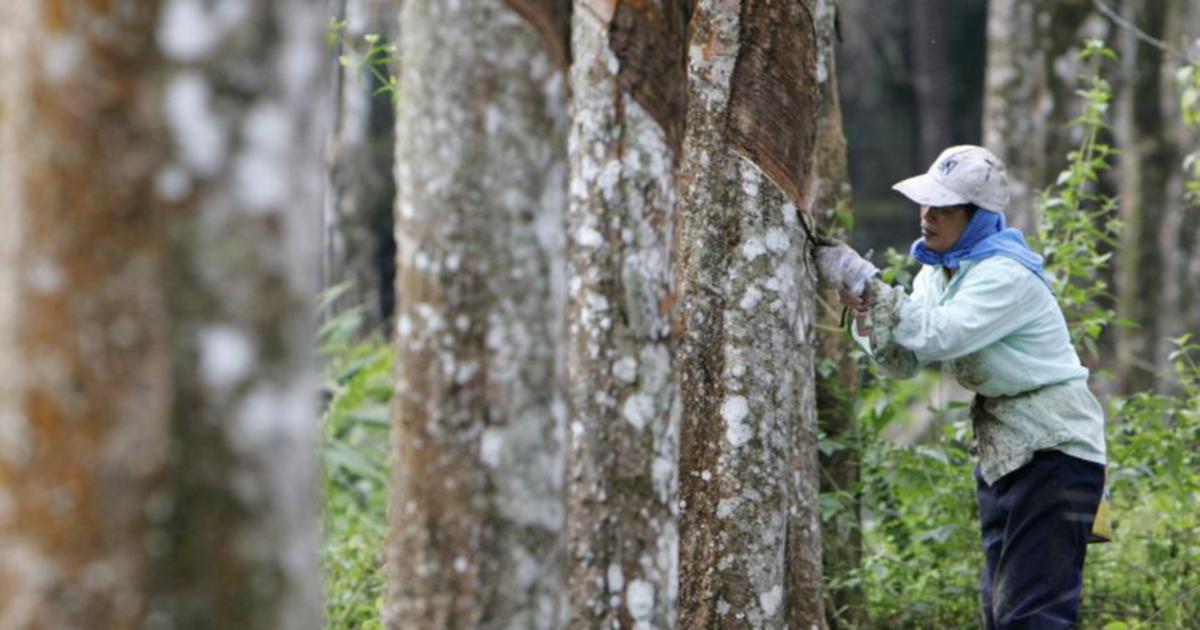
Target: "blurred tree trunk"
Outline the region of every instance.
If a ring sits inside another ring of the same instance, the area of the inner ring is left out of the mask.
[[[1165,339],[1200,330],[1200,212],[1195,201],[1185,201],[1185,174],[1181,168],[1171,168],[1169,172],[1168,194],[1169,202],[1165,209],[1159,236],[1162,249],[1161,257],[1164,266],[1162,302],[1160,309],[1160,338]],[[1179,86],[1172,80],[1181,63],[1177,58],[1168,58],[1164,74],[1163,101],[1168,128],[1177,140],[1177,159],[1182,160],[1186,155],[1200,150],[1200,130],[1186,128],[1182,121]],[[1169,4],[1164,41],[1182,51],[1189,51],[1193,58],[1200,56],[1200,47],[1193,42],[1200,33],[1200,3],[1176,1]],[[1167,350],[1160,345],[1160,352]]]
[[[347,67],[338,63],[335,117],[327,155],[330,180],[326,196],[323,282],[325,289],[348,282],[348,289],[334,305],[335,312],[349,307],[362,307],[364,319],[363,332],[386,331],[394,304],[394,249],[392,213],[395,196],[393,165],[395,118],[392,94],[378,92],[384,85],[366,68]],[[363,55],[370,47],[363,36],[378,35],[381,46],[393,39],[395,11],[390,0],[339,0],[345,27],[342,33],[342,54]],[[393,70],[385,66],[377,69],[384,77]]]
[[[924,166],[933,162],[943,149],[951,145],[953,118],[952,104],[954,76],[952,72],[946,20],[947,8],[942,0],[914,0],[909,3],[911,31],[910,36],[913,53],[913,70],[912,77],[917,106],[919,163]]]
[[[851,354],[851,344],[840,327],[841,310],[835,291],[825,292],[818,327],[814,330],[822,357],[817,366],[816,400],[819,425],[828,440],[846,447],[820,456],[821,493],[837,493],[841,508],[832,520],[822,520],[824,576],[844,576],[860,568],[862,553],[859,493],[860,462],[853,408],[859,381],[859,365]],[[826,233],[842,239],[850,237],[846,225],[851,209],[846,145],[837,84],[837,62],[835,53],[838,13],[833,0],[817,0],[816,5],[818,72],[820,99],[811,212]],[[828,591],[824,607],[830,627],[860,627],[865,624],[866,601],[861,586],[846,586]]]
[[[0,122],[4,226],[0,353],[6,363],[0,387],[0,627],[318,628],[320,620],[313,454],[314,413],[310,312],[316,289],[320,167],[322,56],[323,3],[261,1],[213,12],[184,3],[152,3],[130,12],[125,5],[93,2],[18,2],[0,7],[0,56],[6,68]]]
[[[687,128],[680,174],[681,203],[677,231],[677,361],[682,390],[680,569],[680,622],[683,627],[823,627],[823,622],[814,373],[815,288],[809,248],[793,200],[806,199],[813,163],[818,93],[812,4],[806,2],[769,5],[760,1],[701,0],[690,22]]]
[[[572,101],[570,214],[568,219],[570,296],[568,317],[571,423],[567,438],[567,512],[569,612],[572,627],[674,627],[678,573],[677,476],[679,418],[678,385],[673,372],[669,333],[670,249],[676,202],[674,167],[682,121],[686,85],[683,72],[685,15],[680,2],[669,0],[643,5],[619,3],[607,14],[593,10],[590,0],[577,0],[573,14],[571,86]]]
[[[1167,119],[1167,102],[1175,99],[1171,77],[1164,77],[1164,54],[1159,48],[1140,40],[1130,29],[1121,29],[1118,42],[1121,59],[1122,87],[1119,93],[1116,135],[1122,153],[1119,161],[1121,230],[1117,264],[1118,309],[1120,314],[1137,322],[1139,326],[1120,329],[1117,336],[1117,373],[1121,390],[1127,394],[1154,388],[1157,371],[1166,367],[1160,318],[1163,302],[1165,250],[1160,247],[1160,233],[1168,207],[1181,201],[1170,194],[1171,179],[1180,168],[1180,158],[1175,143],[1177,128],[1174,121]],[[1160,39],[1165,35],[1168,2],[1149,3],[1126,1],[1121,8],[1124,16],[1152,37]]]
[[[1028,234],[1037,232],[1037,191],[1050,185],[1066,164],[1066,154],[1075,144],[1067,125],[1071,118],[1078,72],[1073,57],[1081,42],[1081,28],[1092,11],[1091,0],[1060,0],[1052,3],[1039,0],[990,0],[987,44],[989,53],[986,72],[984,114],[984,144],[1006,163],[1013,199],[1006,214],[1008,224]]]
[[[391,529],[387,552],[389,587],[386,622],[393,628],[557,627],[560,623],[564,471],[561,445],[566,413],[564,361],[565,311],[566,102],[564,69],[526,19],[499,0],[405,2],[400,19],[400,97],[397,113],[397,364],[393,424],[394,456]]]

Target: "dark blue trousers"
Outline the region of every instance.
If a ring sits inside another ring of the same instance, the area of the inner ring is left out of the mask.
[[[1087,541],[1103,490],[1104,466],[1051,450],[1037,452],[1031,462],[987,486],[976,468],[977,490],[985,563],[982,579],[982,601],[984,624],[987,629],[1054,629],[1071,627],[1077,622]]]

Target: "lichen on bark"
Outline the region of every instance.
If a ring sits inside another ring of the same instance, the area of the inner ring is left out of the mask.
[[[691,22],[687,130],[680,178],[681,204],[677,227],[676,326],[683,409],[680,472],[681,511],[681,601],[692,602],[680,615],[684,627],[771,627],[823,625],[819,584],[814,590],[804,574],[805,560],[821,557],[814,478],[807,478],[815,428],[813,365],[814,277],[796,203],[806,196],[816,110],[803,105],[815,91],[814,51],[797,42],[811,41],[811,22],[807,23],[808,33],[778,32],[767,22],[772,13],[753,3],[698,2]],[[808,70],[788,75],[805,84],[780,91],[755,89],[777,69],[773,52],[799,52],[800,58],[782,61]],[[790,98],[798,99],[786,122],[775,116]],[[787,42],[755,40],[773,33]],[[780,139],[768,137],[790,124]],[[811,16],[807,7],[786,9]],[[765,117],[756,128],[752,111]]]
[[[556,627],[561,624],[562,437],[566,416],[562,347],[565,285],[563,208],[566,204],[566,138],[565,76],[535,31],[501,0],[405,3],[400,18],[400,97],[397,116],[397,360],[393,423],[394,468],[391,527],[387,550],[389,585],[386,617],[390,627]]]
[[[189,2],[139,3],[10,3],[2,8],[6,66],[22,68],[6,82],[2,113],[6,176],[18,181],[5,192],[2,212],[19,214],[20,275],[9,287],[20,314],[5,325],[24,369],[22,381],[1,386],[9,419],[26,430],[6,428],[8,447],[0,460],[0,486],[17,508],[0,519],[6,543],[0,553],[0,627],[139,627],[156,625],[313,628],[318,620],[311,429],[314,409],[307,403],[309,330],[305,315],[313,297],[312,270],[295,261],[314,253],[292,245],[305,242],[305,200],[319,199],[317,159],[294,159],[293,155],[318,156],[309,93],[319,88],[315,67],[322,21],[316,3],[243,2],[232,25]],[[280,398],[256,393],[290,391],[292,406],[263,405]],[[231,32],[246,35],[218,52]],[[246,231],[231,239],[224,229],[236,226]],[[197,18],[182,30],[180,16]]]
[[[570,294],[568,319],[571,422],[568,433],[567,539],[570,624],[574,627],[673,627],[677,589],[677,479],[678,417],[677,385],[673,376],[667,307],[670,287],[670,249],[675,207],[674,153],[668,128],[643,107],[620,77],[625,66],[611,46],[614,27],[583,3],[574,14],[573,42],[570,211],[568,215]]]

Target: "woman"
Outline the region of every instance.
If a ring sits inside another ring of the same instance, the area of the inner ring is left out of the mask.
[[[897,183],[894,188],[920,206],[921,237],[912,246],[912,256],[923,264],[910,294],[875,279],[878,270],[846,245],[828,240],[817,249],[818,270],[824,281],[839,288],[842,301],[856,312],[852,333],[889,375],[901,378],[913,377],[923,364],[941,362],[963,386],[976,392],[971,411],[979,463],[975,471],[985,562],[982,580],[983,615],[986,628],[1063,628],[1076,624],[1086,546],[1104,485],[1105,451],[1103,409],[1087,387],[1087,374],[1071,344],[1065,320],[1042,269],[1042,258],[1029,249],[1019,231],[1005,228],[1004,213],[1010,199],[1004,164],[981,146],[958,146],[945,150],[926,173]]]

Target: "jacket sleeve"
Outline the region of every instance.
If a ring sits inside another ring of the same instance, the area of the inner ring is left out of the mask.
[[[871,296],[870,317],[871,326],[870,341],[871,354],[885,375],[891,378],[911,378],[916,376],[923,364],[915,353],[898,343],[895,337],[895,331],[901,302],[910,300],[901,287],[891,287],[879,280],[872,280],[868,289]],[[913,295],[919,291],[920,282],[913,282]]]
[[[994,264],[976,266],[969,271],[955,295],[944,303],[903,299],[897,300],[893,333],[895,343],[911,351],[920,363],[949,360],[971,354],[1011,334],[1038,316],[1039,296],[1034,292],[1047,290],[1041,282],[1017,263],[1002,258]]]
[[[909,299],[902,288],[890,286],[878,280],[872,280],[868,287],[868,292],[871,296],[869,313],[870,327],[869,335],[862,335],[857,329],[857,321],[851,320],[851,334],[854,339],[878,364],[885,375],[892,378],[905,379],[913,377],[920,371],[921,363],[912,351],[896,343],[893,333],[897,323],[898,302]],[[914,297],[923,284],[918,280],[914,285]]]

